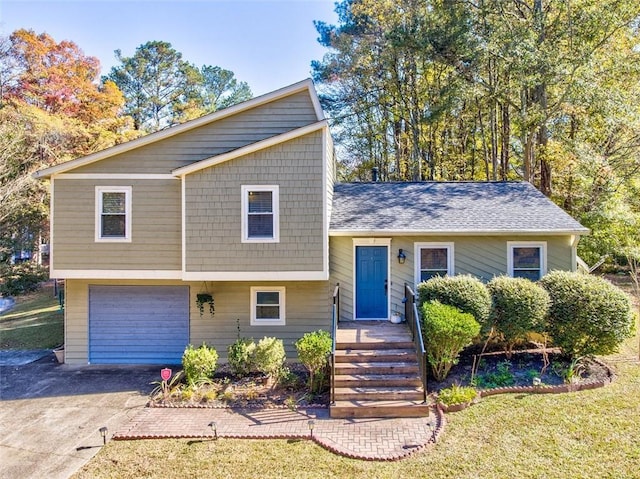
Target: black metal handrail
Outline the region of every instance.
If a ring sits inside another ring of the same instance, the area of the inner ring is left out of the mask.
[[[332,314],[332,334],[331,369],[330,400],[331,404],[335,403],[335,375],[336,353],[337,322],[339,322],[340,308],[340,298],[339,283],[337,283],[334,289],[333,295]]]
[[[423,401],[427,402],[427,356],[421,329],[417,307],[415,294],[409,285],[405,283],[405,317],[412,334],[412,339],[414,343],[420,369],[420,374],[423,387]]]

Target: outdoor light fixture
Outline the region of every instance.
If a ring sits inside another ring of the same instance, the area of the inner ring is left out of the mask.
[[[406,256],[402,248],[398,250],[400,251],[399,252],[397,258],[398,258],[399,264],[404,264],[406,260]]]
[[[99,431],[103,439],[103,445],[106,445],[106,437],[108,432],[108,428],[105,426],[104,426],[100,428]]]
[[[218,439],[217,432],[217,424],[214,420],[207,425],[211,428],[214,435],[214,439]]]
[[[532,379],[532,383],[534,387],[540,387],[542,383],[541,379],[539,377],[535,377]]]
[[[313,430],[315,425],[315,421],[312,419],[311,418],[308,422],[308,426],[310,431],[310,437],[313,437]]]

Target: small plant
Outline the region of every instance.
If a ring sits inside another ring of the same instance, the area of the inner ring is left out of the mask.
[[[441,390],[438,394],[438,401],[446,406],[450,406],[456,404],[464,404],[469,403],[477,397],[477,390],[473,387],[454,384],[447,388]]]
[[[216,390],[212,389],[210,389],[205,392],[202,396],[202,400],[205,402],[214,402],[217,398],[218,394]]]
[[[169,400],[171,396],[175,393],[180,390],[181,382],[184,377],[184,373],[181,371],[176,374],[172,376],[167,380],[155,381],[150,384],[157,386],[151,391],[150,395],[152,399],[156,399],[159,395],[163,401]]]
[[[498,363],[495,371],[487,372],[478,376],[474,380],[474,385],[484,389],[488,389],[511,386],[515,384],[515,378],[511,370],[512,364],[510,361],[506,360]]]
[[[196,299],[196,303],[198,307],[201,318],[204,313],[204,305],[207,304],[209,305],[209,311],[212,317],[215,313],[215,304],[213,295],[208,293],[198,293]]]
[[[427,352],[427,357],[435,378],[440,382],[446,377],[452,366],[458,362],[458,357],[463,348],[469,345],[480,332],[480,325],[471,314],[463,313],[455,307],[439,303],[438,301],[424,303],[422,307],[423,327],[423,336]]]
[[[320,392],[328,371],[329,363],[329,357],[332,347],[332,339],[329,333],[323,330],[319,330],[314,332],[306,333],[295,343],[299,359],[309,372],[309,388],[312,393]]]
[[[563,363],[554,361],[552,365],[552,371],[558,376],[562,378],[565,383],[572,384],[579,382],[587,370],[582,358],[574,358],[568,365]]]
[[[182,357],[182,364],[187,384],[194,385],[199,381],[208,379],[212,377],[217,367],[218,355],[215,348],[206,346],[204,342],[199,348],[194,348],[191,344],[187,346]]]
[[[232,373],[239,377],[245,377],[255,369],[255,360],[256,344],[253,339],[243,338],[239,338],[228,347],[227,354],[228,363]]]
[[[265,337],[258,342],[255,351],[255,363],[257,370],[277,382],[282,371],[283,366],[286,359],[286,355],[282,340],[272,337]]]

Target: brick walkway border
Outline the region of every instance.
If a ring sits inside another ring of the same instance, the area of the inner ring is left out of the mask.
[[[294,411],[287,409],[256,409],[146,408],[114,434],[113,440],[159,439],[164,438],[214,438],[214,433],[210,425],[214,421],[218,438],[267,439],[305,439],[312,440],[329,451],[350,458],[375,461],[391,461],[403,459],[436,442],[442,433],[446,422],[443,412],[435,407],[428,417],[383,419],[375,418],[341,419],[330,419],[328,409],[301,409]],[[309,420],[313,420],[313,431],[309,425]]]

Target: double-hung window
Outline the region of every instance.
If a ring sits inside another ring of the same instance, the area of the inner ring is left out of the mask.
[[[276,185],[260,185],[256,186],[248,185],[242,185],[242,209],[243,213],[242,224],[242,242],[279,242],[279,187]]]
[[[454,275],[454,261],[453,260],[454,248],[454,243],[416,243],[415,246],[415,276],[416,284],[436,276]]]
[[[251,325],[285,325],[285,287],[251,287]]]
[[[536,281],[546,274],[546,242],[508,242],[508,276],[525,278]]]
[[[131,198],[132,190],[131,186],[97,186],[95,202],[96,206],[95,231],[95,240],[101,242],[131,242]]]

